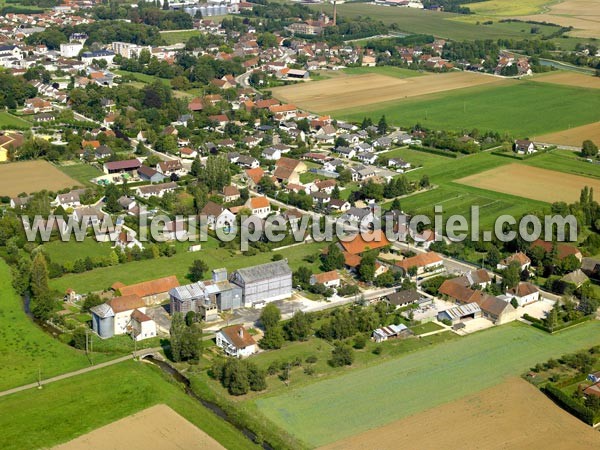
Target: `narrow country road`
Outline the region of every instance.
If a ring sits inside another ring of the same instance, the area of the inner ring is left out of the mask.
[[[32,383],[0,392],[0,397],[2,397],[22,391],[39,387],[40,385],[44,385],[76,376],[114,365],[134,358],[135,357],[162,350],[160,347],[140,350],[134,353],[88,367],[60,375],[43,380],[38,383]]]

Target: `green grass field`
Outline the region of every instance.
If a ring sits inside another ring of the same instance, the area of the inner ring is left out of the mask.
[[[377,74],[398,78],[410,78],[414,77],[423,76],[427,73],[414,70],[390,66],[378,66],[374,67],[352,67],[341,70],[346,74],[353,75],[357,75],[368,74],[372,73]]]
[[[69,440],[156,404],[163,403],[169,406],[229,449],[247,449],[258,448],[233,427],[219,418],[196,401],[186,395],[181,388],[166,381],[156,368],[137,362],[130,361],[45,386],[42,390],[30,390],[0,398],[0,441],[3,450],[47,448]]]
[[[174,257],[139,261],[94,270],[78,274],[71,274],[51,280],[50,286],[62,292],[71,287],[78,292],[85,292],[102,290],[108,288],[117,280],[127,284],[135,283],[173,274],[177,276],[182,283],[188,282],[185,278],[192,263],[196,259],[203,259],[211,269],[226,267],[230,273],[239,268],[265,263],[271,261],[273,252],[261,253],[254,256],[232,255],[225,249],[216,248],[214,239],[206,243],[202,243],[203,249],[197,252],[187,252],[188,243],[177,244],[177,253]],[[302,260],[308,255],[316,254],[324,244],[318,243],[298,245],[291,251],[282,251],[294,270],[300,265],[305,265],[315,271],[319,263],[310,264]]]
[[[518,137],[531,137],[600,121],[600,90],[589,89],[524,81],[516,81],[510,85],[500,86],[480,86],[396,101],[364,106],[354,109],[327,112],[338,118],[359,122],[367,115],[377,120],[384,114],[390,123],[403,126],[411,126],[417,123],[436,129],[470,130],[476,128],[480,130],[492,130]]]
[[[5,111],[0,111],[0,129],[9,129],[11,128],[26,129],[31,127],[31,123],[21,118],[11,114]]]
[[[164,84],[170,86],[170,80],[168,79],[142,73],[136,72],[132,72],[118,69],[113,71],[115,74],[123,76],[130,76],[143,83],[147,83],[148,84],[153,82],[157,80],[161,81]]]
[[[412,214],[432,214],[434,205],[441,205],[443,209],[443,217],[447,218],[454,213],[470,217],[471,205],[479,206],[481,229],[491,229],[496,218],[503,214],[508,214],[518,217],[528,212],[540,211],[548,207],[547,203],[467,186],[453,181],[463,177],[495,168],[505,164],[517,162],[512,159],[494,155],[488,152],[484,152],[455,159],[426,153],[406,148],[399,148],[386,153],[390,157],[398,157],[422,167],[406,174],[409,179],[417,181],[425,174],[429,175],[430,180],[437,188],[409,196],[401,200],[402,209]],[[520,162],[521,164],[590,177],[600,177],[600,166],[589,163],[578,159],[575,153],[567,151],[554,151]]]
[[[44,248],[52,262],[56,262],[60,264],[73,263],[79,259],[85,259],[89,257],[96,260],[108,257],[112,251],[110,243],[99,243],[92,239],[86,239],[81,242],[73,240],[66,242],[59,240],[52,241],[44,244]]]
[[[543,10],[544,6],[549,4],[556,3],[556,1],[548,0],[529,0],[525,2],[516,0],[489,0],[481,2],[467,5],[471,11],[478,15],[489,16],[495,16],[508,17],[535,14]]]
[[[11,277],[10,269],[4,261],[0,259],[0,284],[2,288],[0,292],[0,390],[36,382],[38,378],[38,369],[44,379],[67,372],[80,369],[89,366],[89,361],[85,354],[52,338],[34,324],[24,313],[21,299],[11,287]],[[97,363],[107,359],[106,355],[98,355],[94,357]]]
[[[91,165],[82,163],[76,163],[74,164],[57,166],[59,170],[78,181],[84,185],[87,186],[92,184],[90,180],[103,174],[102,172],[95,167]]]
[[[253,400],[259,411],[277,424],[312,446],[318,446],[333,442],[460,398],[498,384],[508,377],[519,375],[537,362],[597,344],[600,322],[589,322],[553,336],[517,322],[477,333],[461,339],[448,341],[369,368],[353,371],[341,376],[298,388],[290,388],[282,394]]]
[[[406,8],[383,7],[361,2],[352,2],[337,5],[337,14],[343,17],[370,17],[388,24],[396,23],[401,31],[412,33],[432,34],[438,37],[456,40],[475,40],[509,38],[525,38],[531,36],[530,31],[532,25],[524,23],[500,23],[496,21],[491,25],[487,25],[465,22],[459,14],[436,12]],[[326,12],[331,15],[333,8],[331,4],[320,4],[311,6],[315,10]],[[549,34],[556,31],[558,27],[548,26],[540,26],[541,34]]]
[[[197,30],[184,30],[180,31],[175,31],[161,32],[161,38],[165,41],[167,45],[171,45],[179,43],[185,43],[193,36],[197,36],[201,34],[201,32]]]

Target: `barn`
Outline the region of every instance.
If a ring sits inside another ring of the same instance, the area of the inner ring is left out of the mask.
[[[444,311],[438,312],[437,318],[440,322],[445,320],[450,321],[453,325],[468,320],[482,317],[482,311],[480,307],[477,303],[473,302],[464,305],[456,306]]]

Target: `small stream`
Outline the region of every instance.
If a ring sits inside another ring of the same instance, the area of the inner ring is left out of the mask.
[[[64,332],[58,328],[47,322],[36,319],[31,312],[30,306],[31,300],[29,293],[25,293],[22,297],[23,301],[23,308],[25,313],[36,325],[55,338],[56,338]]]
[[[211,411],[220,418],[227,422],[243,433],[248,439],[255,443],[258,443],[256,435],[246,428],[238,425],[231,421],[227,413],[219,406],[211,402],[205,400],[198,396],[191,388],[189,379],[182,374],[176,369],[166,362],[156,359],[152,356],[148,356],[143,359],[157,366],[176,381],[184,385],[186,394],[201,403],[205,407]],[[266,450],[274,450],[268,443],[263,441],[260,445]]]

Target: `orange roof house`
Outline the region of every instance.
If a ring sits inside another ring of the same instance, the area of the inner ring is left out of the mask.
[[[126,286],[121,283],[113,285],[113,288],[117,287],[117,290],[124,296],[134,295],[144,299],[150,303],[155,302],[159,302],[167,298],[169,290],[180,285],[179,281],[177,279],[175,275],[165,277]]]
[[[383,248],[391,243],[389,241],[382,230],[376,230],[372,232],[356,234],[352,240],[346,241],[340,241],[343,250],[352,255],[358,255],[368,250]]]

